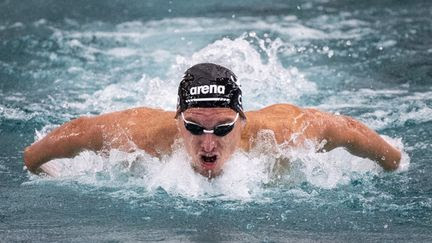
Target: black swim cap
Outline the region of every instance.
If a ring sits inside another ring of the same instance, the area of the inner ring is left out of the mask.
[[[230,108],[239,113],[242,118],[246,119],[246,118],[243,112],[242,101],[242,93],[237,81],[235,74],[230,70],[222,66],[211,63],[201,63],[193,66],[187,70],[179,86],[178,93],[177,112],[176,117],[182,112],[189,108],[196,107],[208,108],[221,107]]]

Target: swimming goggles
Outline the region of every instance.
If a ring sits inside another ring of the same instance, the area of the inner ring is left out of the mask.
[[[239,116],[239,113],[237,113],[235,118],[233,122],[223,124],[216,126],[211,130],[207,130],[203,127],[200,125],[190,121],[188,121],[184,118],[183,111],[181,114],[185,127],[188,131],[194,135],[201,135],[204,133],[208,133],[213,134],[217,136],[224,136],[231,132],[233,130],[235,122],[236,122]]]

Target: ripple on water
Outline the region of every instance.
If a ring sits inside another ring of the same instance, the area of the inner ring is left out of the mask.
[[[43,165],[43,169],[54,178],[41,178],[33,175],[31,183],[42,183],[47,180],[55,180],[66,183],[73,182],[98,188],[111,188],[110,196],[127,200],[133,198],[142,200],[158,193],[161,189],[169,194],[196,200],[248,201],[264,202],[270,199],[267,194],[288,189],[288,196],[300,201],[307,197],[316,195],[302,190],[301,186],[305,183],[310,188],[321,190],[333,189],[349,185],[355,180],[377,176],[383,171],[374,162],[353,156],[340,148],[327,153],[316,153],[314,143],[308,144],[309,148],[295,149],[281,147],[275,152],[280,155],[266,154],[258,151],[269,146],[268,141],[264,141],[251,153],[237,152],[227,163],[222,176],[210,180],[194,172],[189,164],[187,155],[183,149],[178,149],[170,156],[160,159],[152,157],[141,151],[127,153],[112,149],[107,157],[90,152],[83,152],[75,158],[55,160]],[[274,157],[282,157],[289,158],[291,165],[289,170],[280,170],[281,162]],[[402,164],[400,171],[406,170],[409,163],[409,157],[404,153]],[[385,138],[391,143],[403,149],[401,141]]]
[[[160,227],[177,220],[182,227],[187,219],[188,227],[220,224],[258,234],[263,231],[274,232],[289,229],[311,232],[340,232],[344,230],[361,232],[386,232],[401,225],[405,228],[430,227],[431,200],[427,196],[429,188],[426,184],[428,140],[414,142],[407,147],[400,139],[406,129],[430,123],[430,90],[412,91],[408,85],[386,85],[371,90],[363,77],[355,77],[373,71],[368,64],[379,67],[387,58],[405,54],[400,37],[381,32],[380,22],[369,21],[370,16],[356,18],[365,12],[323,11],[310,19],[304,16],[287,16],[215,18],[168,18],[144,22],[136,21],[113,24],[105,22],[84,23],[66,18],[64,26],[41,20],[34,23],[34,27],[52,30],[51,36],[31,43],[26,51],[41,60],[41,66],[35,66],[35,62],[23,67],[35,83],[53,79],[52,86],[36,92],[43,99],[36,99],[24,109],[16,108],[32,99],[16,99],[0,106],[1,116],[7,119],[25,120],[37,116],[42,117],[44,128],[36,133],[37,140],[62,122],[83,114],[96,114],[142,105],[174,110],[177,85],[185,69],[198,62],[216,62],[231,68],[238,76],[244,90],[246,109],[256,109],[277,102],[289,102],[307,105],[315,104],[320,109],[353,116],[375,129],[397,129],[396,138],[383,137],[397,147],[410,153],[410,157],[404,152],[401,170],[389,175],[371,161],[355,157],[340,149],[320,155],[308,148],[294,150],[279,147],[279,155],[292,159],[289,171],[275,173],[278,163],[273,156],[257,153],[236,153],[227,165],[224,176],[210,181],[195,173],[189,165],[185,152],[180,150],[162,159],[153,158],[142,151],[127,154],[113,149],[105,156],[86,151],[73,159],[53,160],[43,167],[55,177],[39,177],[31,175],[28,184],[36,185],[42,190],[57,185],[60,189],[55,195],[65,196],[62,191],[75,190],[82,196],[90,195],[107,200],[109,205],[117,205],[122,212],[132,208],[132,214],[142,218],[141,224],[147,223]],[[11,72],[18,70],[9,63],[1,63],[2,68]],[[412,69],[427,73],[427,62]],[[319,9],[310,3],[302,6],[306,9]],[[13,24],[0,26],[0,31],[7,31]],[[416,130],[413,140],[420,136],[428,137]],[[407,170],[408,166],[416,166],[417,171]],[[389,65],[389,73],[399,66]],[[349,83],[359,79],[358,86]],[[351,67],[356,68],[362,72],[352,72]],[[41,47],[31,51],[31,45]],[[411,165],[411,155],[417,156]],[[372,75],[373,87],[377,79]]]

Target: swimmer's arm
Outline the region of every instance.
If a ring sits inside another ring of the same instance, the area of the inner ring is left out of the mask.
[[[377,162],[380,166],[389,171],[396,170],[399,166],[401,158],[401,152],[388,143],[374,131],[370,129],[365,125],[355,119],[345,116],[333,115],[326,113],[322,113],[321,115],[325,122],[319,124],[326,124],[322,134],[322,139],[325,139],[326,143],[323,149],[328,151],[338,147],[343,147],[348,150],[351,154],[361,157],[370,159]]]
[[[95,125],[94,118],[82,117],[71,121],[57,128],[40,140],[25,149],[24,154],[24,162],[29,171],[35,173],[39,172],[39,167],[46,162],[58,158],[70,158],[85,150],[99,151],[102,147],[103,141],[102,134],[98,126]]]

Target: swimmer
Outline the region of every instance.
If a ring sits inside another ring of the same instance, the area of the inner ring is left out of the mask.
[[[242,93],[236,77],[233,72],[222,66],[210,63],[202,63],[193,66],[187,70],[179,86],[177,108],[177,112],[146,108],[136,108],[90,117],[82,117],[68,122],[57,128],[40,140],[25,149],[24,162],[29,171],[36,173],[40,172],[40,166],[46,162],[58,158],[72,157],[84,150],[102,152],[117,149],[130,152],[140,149],[153,156],[161,157],[171,153],[176,139],[184,147],[189,157],[191,165],[196,172],[206,177],[215,177],[223,172],[224,164],[236,150],[250,151],[256,144],[256,139],[260,131],[271,131],[274,135],[275,144],[297,147],[305,145],[305,141],[316,141],[316,151],[323,152],[342,146],[353,155],[373,160],[386,170],[394,170],[398,168],[401,158],[401,152],[389,144],[376,133],[365,125],[350,117],[332,114],[312,109],[306,109],[287,104],[275,104],[256,111],[243,112]]]

